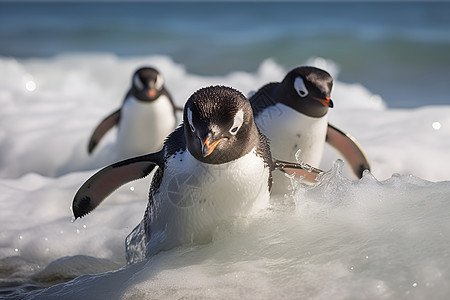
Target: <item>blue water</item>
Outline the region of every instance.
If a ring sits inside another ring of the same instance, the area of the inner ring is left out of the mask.
[[[61,3],[47,2],[43,3],[0,3],[0,56],[10,56],[18,58],[47,57],[69,52],[101,52],[114,53],[120,56],[135,56],[157,54],[168,55],[175,61],[186,66],[188,72],[204,75],[220,75],[239,70],[254,72],[263,60],[270,57],[287,69],[303,64],[311,57],[322,57],[333,61],[340,67],[339,80],[346,82],[361,83],[375,93],[380,94],[390,107],[416,107],[426,105],[450,104],[447,85],[450,80],[450,3],[442,2],[355,3],[249,2],[209,2]]]

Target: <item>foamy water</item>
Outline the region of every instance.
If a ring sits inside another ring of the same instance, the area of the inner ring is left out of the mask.
[[[336,162],[337,153],[327,147],[321,169],[330,170],[316,187],[307,187],[296,183],[292,195],[273,199],[271,209],[257,216],[232,220],[218,226],[211,243],[204,245],[188,245],[159,254],[148,261],[125,267],[124,239],[144,215],[147,198],[149,178],[128,184],[117,191],[90,215],[73,223],[70,208],[73,196],[82,183],[99,168],[111,162],[114,149],[114,132],[109,133],[92,158],[87,155],[86,148],[91,131],[104,116],[119,106],[128,87],[132,72],[141,65],[152,65],[160,70],[176,103],[180,106],[198,88],[212,84],[230,85],[247,94],[268,82],[281,80],[288,70],[270,60],[263,61],[255,73],[235,71],[224,76],[208,77],[192,74],[166,56],[120,58],[109,54],[65,55],[47,59],[26,59],[0,58],[0,124],[0,292],[12,298],[126,298],[286,298],[345,299],[351,298],[414,299],[445,299],[450,293],[450,237],[450,161],[447,156],[450,145],[450,106],[427,106],[414,109],[388,109],[381,98],[358,83],[339,82],[339,70],[333,62],[314,58],[307,62],[328,70],[336,80],[332,96],[335,106],[330,112],[330,122],[356,137],[367,154],[373,171],[356,181],[346,167]],[[77,278],[69,283],[54,284],[83,275]],[[32,290],[51,285],[48,289]]]

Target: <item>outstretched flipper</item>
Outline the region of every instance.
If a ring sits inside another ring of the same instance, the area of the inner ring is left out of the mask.
[[[162,149],[160,152],[145,155],[121,161],[108,166],[99,171],[87,180],[79,189],[74,198],[72,205],[73,212],[75,219],[82,217],[94,210],[103,200],[115,190],[121,186],[131,181],[142,178],[148,175],[156,166],[163,167],[164,159],[164,153]]]
[[[118,124],[120,117],[120,109],[118,109],[104,119],[95,129],[89,141],[88,148],[88,153],[91,154],[94,149],[97,145],[101,139],[106,133],[109,130]]]
[[[361,178],[364,170],[370,170],[370,166],[366,157],[361,147],[356,140],[356,139],[347,133],[345,133],[328,123],[326,141],[343,155],[344,159],[349,163],[354,173],[357,177]]]
[[[317,182],[316,178],[320,174],[325,172],[312,166],[305,163],[295,163],[289,162],[273,159],[275,168],[289,175],[294,175],[295,178],[300,179],[313,183]]]

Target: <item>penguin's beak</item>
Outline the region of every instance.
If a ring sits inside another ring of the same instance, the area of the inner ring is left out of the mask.
[[[316,97],[311,97],[315,100],[319,102],[326,107],[331,108],[335,107],[334,106],[333,102],[330,97],[325,97],[325,99],[320,98]]]
[[[150,98],[154,98],[156,94],[156,90],[151,88],[148,90],[148,95]]]
[[[221,138],[215,141],[211,142],[213,139],[208,136],[205,140],[202,145],[202,153],[203,157],[206,157],[210,155],[221,141],[224,139],[222,138]]]

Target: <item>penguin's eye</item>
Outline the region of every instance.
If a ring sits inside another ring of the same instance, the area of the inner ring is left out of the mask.
[[[243,115],[244,113],[242,109],[240,109],[236,114],[234,118],[234,120],[233,125],[232,125],[230,130],[229,131],[232,135],[236,135],[241,126],[242,126],[243,122]]]
[[[135,74],[133,78],[133,84],[138,90],[142,90],[144,89],[144,85],[141,80],[138,74]]]
[[[163,86],[164,82],[164,79],[163,78],[159,73],[156,78],[155,84],[155,88],[158,90],[161,90]]]
[[[301,77],[297,77],[294,82],[294,87],[296,91],[299,95],[299,96],[303,98],[307,96],[308,95],[308,91],[302,78]]]
[[[189,125],[192,132],[195,132],[195,128],[193,124],[192,116],[192,112],[190,108],[187,108],[187,116]]]

